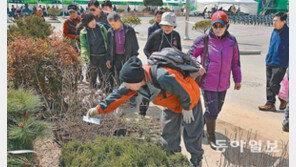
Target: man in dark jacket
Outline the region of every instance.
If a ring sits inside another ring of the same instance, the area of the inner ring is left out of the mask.
[[[26,17],[32,15],[32,11],[29,9],[28,4],[25,4],[25,6],[21,11],[21,15]]]
[[[16,9],[14,6],[15,5],[12,5],[11,12],[11,17],[15,17],[14,16]]]
[[[104,12],[106,12],[107,15],[112,12],[112,2],[109,0],[105,0],[103,1],[101,6]]]
[[[156,11],[155,14],[155,19],[154,17],[155,22],[150,26],[149,25],[148,32],[148,39],[150,35],[154,32],[159,29],[161,29],[161,26],[159,24],[161,21],[162,16],[163,12],[161,11]]]
[[[123,66],[119,76],[123,82],[118,89],[113,91],[109,96],[98,104],[97,107],[89,109],[87,113],[87,117],[95,117],[99,114],[106,114],[111,112],[129,99],[133,97],[138,93],[153,103],[164,107],[161,123],[162,123],[162,132],[161,137],[163,145],[173,152],[181,152],[180,141],[181,143],[181,126],[184,127],[182,136],[187,150],[191,155],[191,159],[190,160],[194,167],[200,167],[202,158],[204,152],[202,148],[203,120],[202,109],[200,101],[200,91],[198,86],[193,77],[188,77],[184,80],[184,76],[178,71],[170,68],[161,67],[157,68],[156,73],[151,72],[151,66],[147,65],[142,66],[141,60],[136,57],[131,57]],[[156,84],[157,82],[160,88],[157,88]],[[163,92],[167,95],[165,96],[160,92]]]
[[[132,56],[137,56],[138,54],[139,47],[135,31],[131,26],[122,23],[120,16],[115,12],[113,12],[108,15],[107,19],[111,27],[108,32],[108,38],[109,42],[108,49],[108,56],[107,60],[108,60],[106,64],[109,69],[113,68],[113,73],[117,82],[118,80],[119,71],[121,70],[123,64]]]
[[[181,41],[179,33],[173,29],[177,26],[176,21],[176,15],[170,12],[164,12],[162,16],[162,20],[160,24],[162,28],[156,31],[149,37],[147,42],[144,48],[144,52],[148,59],[152,53],[156,51],[160,51],[162,49],[166,47],[169,47],[177,49],[181,51],[182,49],[181,45]]]
[[[99,23],[104,25],[107,30],[111,27],[110,26],[108,22],[107,21],[107,13],[104,12],[100,7],[99,1],[95,0],[96,1],[89,1],[88,6],[90,12],[95,16],[96,16],[96,21],[99,22]]]
[[[266,57],[266,91],[267,101],[264,106],[259,106],[259,109],[263,111],[276,111],[275,103],[276,101],[276,96],[279,92],[280,87],[280,83],[284,77],[289,61],[289,29],[286,24],[287,14],[283,12],[279,12],[274,15],[273,21],[273,25],[274,29],[271,36],[270,45],[268,53]],[[280,105],[279,109],[281,110],[285,109],[286,105],[286,101],[280,99]]]

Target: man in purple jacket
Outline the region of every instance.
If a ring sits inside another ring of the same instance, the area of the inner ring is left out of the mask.
[[[217,148],[215,136],[216,118],[217,120],[218,115],[222,108],[227,90],[230,86],[230,75],[232,71],[235,84],[234,89],[238,91],[241,87],[241,76],[240,59],[238,45],[235,37],[228,32],[229,25],[227,15],[222,11],[216,11],[212,16],[212,26],[208,35],[203,35],[197,38],[192,46],[188,52],[188,55],[195,58],[201,56],[202,64],[206,70],[205,74],[202,78],[201,82],[199,83],[202,90],[205,104],[206,111],[204,115],[205,120],[207,129],[208,137],[208,141],[212,149],[216,150]],[[207,44],[208,49],[204,49]],[[206,39],[208,41],[206,45],[205,43]]]

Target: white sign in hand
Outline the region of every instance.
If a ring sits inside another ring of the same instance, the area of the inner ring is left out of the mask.
[[[100,125],[100,119],[96,118],[88,118],[87,116],[83,116],[83,121],[96,124],[99,125]]]

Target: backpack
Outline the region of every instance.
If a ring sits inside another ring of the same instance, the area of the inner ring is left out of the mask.
[[[181,73],[183,75],[184,79],[187,77],[192,77],[195,79],[199,76],[198,72],[200,67],[191,57],[179,50],[172,48],[164,48],[159,52],[153,52],[151,56],[149,57],[148,61],[148,65],[152,66],[151,67],[151,75],[154,85],[158,88],[160,88],[160,86],[157,82],[156,78],[157,74],[157,69],[160,67],[168,67],[172,69],[174,69]]]

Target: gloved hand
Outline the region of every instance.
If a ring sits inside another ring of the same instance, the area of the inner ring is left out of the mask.
[[[183,119],[186,124],[190,124],[191,122],[195,120],[193,114],[192,110],[185,110],[183,109],[182,111]]]
[[[86,115],[88,118],[91,117],[96,117],[99,113],[98,109],[95,107],[94,108],[90,108],[87,113]]]

